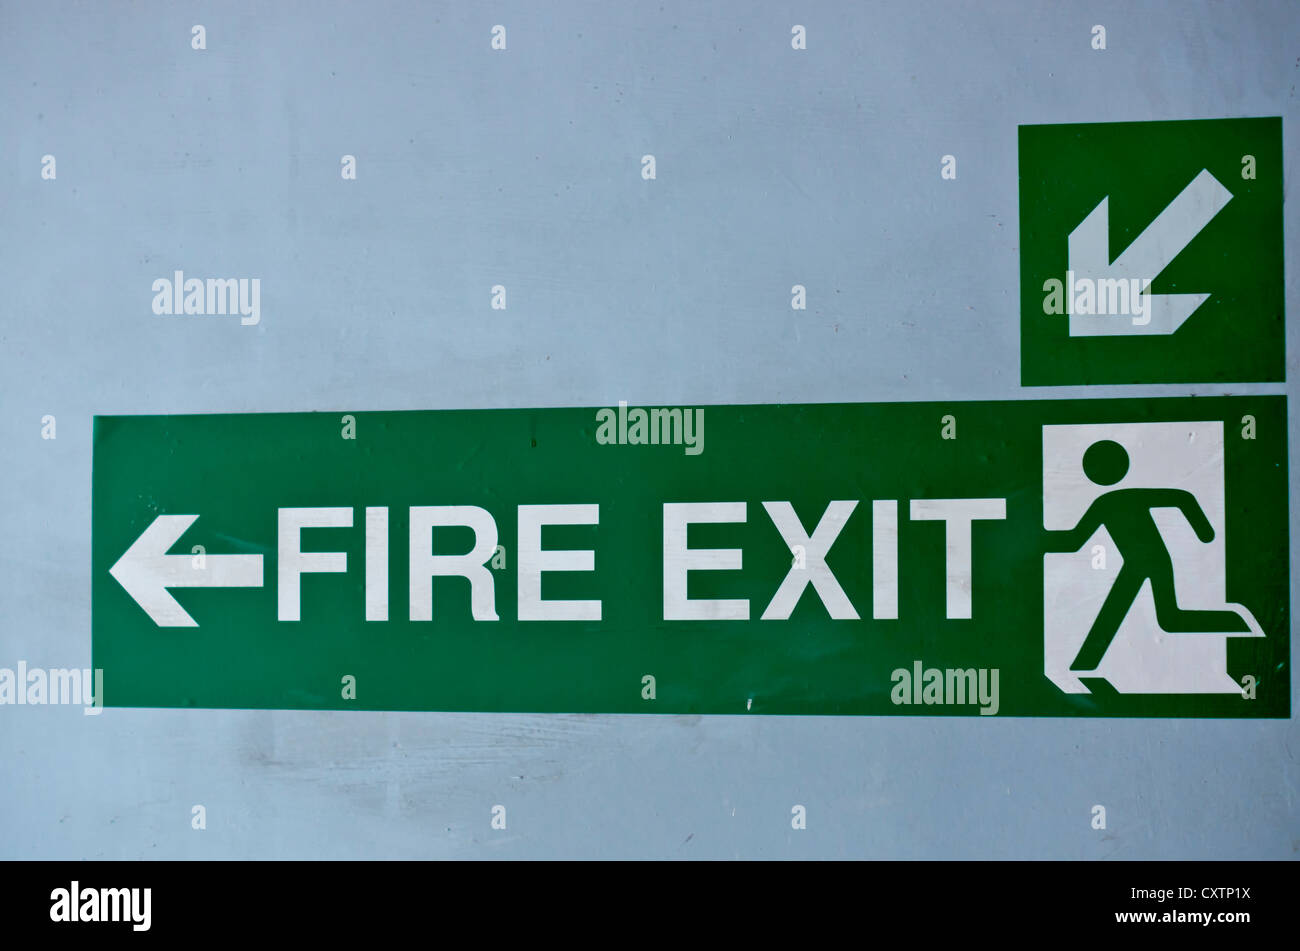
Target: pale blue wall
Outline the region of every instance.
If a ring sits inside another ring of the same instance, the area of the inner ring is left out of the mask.
[[[1081,394],[1079,389],[1019,390],[1016,128],[1019,123],[1283,115],[1287,182],[1296,181],[1300,11],[1296,3],[563,3],[68,3],[3,0],[0,4],[0,501],[0,666],[89,664],[90,421],[97,414],[522,406],[1008,398]],[[1296,721],[564,717],[111,710],[96,720],[64,707],[0,707],[0,857],[626,856],[1292,858],[1299,848]],[[162,321],[150,313],[150,282],[177,266],[195,274],[261,277],[263,322]],[[1095,395],[1282,391],[1280,386],[1101,388]],[[1295,380],[1296,254],[1288,258],[1289,374]],[[810,310],[793,315],[787,295],[793,282],[809,287]],[[508,285],[509,311],[489,310],[488,287]],[[508,805],[509,830],[488,829],[492,804]],[[958,156],[958,181],[939,180],[941,154]],[[340,180],[341,154],[358,156],[359,180]],[[658,181],[640,180],[641,154],[657,155]],[[807,26],[809,50],[790,50],[791,24]],[[1107,805],[1109,830],[1090,829],[1091,804]],[[507,25],[508,51],[488,49],[494,23]],[[808,806],[808,830],[790,830],[790,806]],[[208,807],[209,829],[190,830],[191,804]],[[1091,24],[1107,26],[1108,50],[1089,49]],[[40,156],[57,156],[58,180],[40,181]],[[39,419],[57,415],[58,440],[40,439]],[[190,50],[193,23],[207,27],[207,51]],[[1286,215],[1287,246],[1300,247],[1296,215]]]

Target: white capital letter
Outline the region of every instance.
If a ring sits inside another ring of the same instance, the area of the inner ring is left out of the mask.
[[[803,545],[805,555],[803,568],[791,567],[761,619],[788,619],[807,585],[811,583],[833,619],[858,619],[859,616],[825,561],[825,557],[858,503],[851,501],[831,501],[810,538],[807,534],[789,501],[763,502],[764,507],[788,546]]]
[[[663,507],[663,550],[664,620],[746,620],[750,617],[748,599],[727,600],[687,599],[687,574],[693,570],[737,570],[742,568],[743,552],[739,549],[688,549],[687,544],[687,528],[690,523],[744,522],[746,518],[746,502],[727,502],[723,503],[665,503]]]
[[[473,620],[499,620],[495,610],[494,581],[486,564],[495,553],[498,542],[497,526],[490,513],[478,506],[413,506],[410,510],[409,563],[410,617],[411,621],[432,621],[432,577],[437,576],[457,576],[469,579],[471,587],[471,607]],[[461,555],[432,555],[432,528],[449,526],[468,526],[473,530],[475,539],[472,551]]]
[[[388,553],[389,539],[387,507],[366,507],[366,549],[365,620],[370,621],[388,621],[388,598]]]
[[[873,576],[873,610],[872,615],[874,619],[898,619],[898,506],[896,500],[872,500]]]
[[[301,552],[301,528],[347,528],[353,525],[353,510],[349,507],[312,508],[282,508],[278,510],[278,621],[301,621],[300,594],[300,575],[304,572],[345,572],[347,568],[347,555],[342,552]]]
[[[595,559],[593,550],[559,550],[543,551],[541,547],[541,525],[593,525],[599,522],[599,506],[595,504],[558,504],[554,505],[518,505],[518,620],[601,621],[601,602],[597,600],[541,600],[541,572],[546,571],[593,571]]]
[[[1005,519],[1005,498],[987,499],[912,500],[910,506],[911,520],[943,520],[946,524],[946,617],[950,619],[968,619],[972,617],[971,608],[972,562],[971,524],[974,519]]]

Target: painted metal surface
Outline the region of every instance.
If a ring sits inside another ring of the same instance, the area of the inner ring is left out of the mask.
[[[0,663],[82,668],[91,662],[92,427],[94,415],[458,409],[1020,399],[1017,129],[1022,125],[1281,115],[1285,182],[1297,180],[1296,6],[1282,3],[753,5],[742,11],[672,1],[644,7],[573,4],[273,6],[239,2],[196,13],[162,2],[118,8],[8,2],[0,7],[1,128],[0,255],[6,278],[0,351],[0,482],[6,543],[0,562]],[[110,709],[97,718],[64,706],[0,708],[0,854],[23,857],[448,856],[1287,858],[1297,854],[1296,721],[452,714]],[[175,272],[262,279],[260,322],[155,316],[152,283]],[[1290,393],[1295,385],[1093,386],[1088,397]],[[1287,310],[1297,314],[1295,255],[1286,261]],[[509,49],[490,49],[492,25],[509,27]],[[1300,247],[1297,215],[1286,214],[1285,246]],[[340,179],[340,156],[357,156],[357,180]],[[808,309],[791,311],[791,285],[808,288]],[[57,155],[58,179],[40,179],[42,155]],[[807,26],[808,49],[791,49],[791,25]],[[657,155],[658,179],[642,180],[640,158]],[[1078,388],[1045,388],[1033,398],[1081,397]],[[792,804],[808,806],[806,830],[791,829]],[[508,806],[508,829],[490,828],[494,804]],[[207,26],[207,50],[191,49],[193,23]],[[495,284],[508,287],[508,310],[490,308]],[[1091,828],[1092,805],[1106,805],[1109,828]],[[207,806],[207,830],[191,828],[192,806]],[[57,416],[57,439],[40,439],[43,416]],[[1106,25],[1107,49],[1091,48],[1092,25]],[[1288,372],[1296,375],[1294,325],[1287,332]],[[957,158],[957,178],[941,179],[943,155]]]

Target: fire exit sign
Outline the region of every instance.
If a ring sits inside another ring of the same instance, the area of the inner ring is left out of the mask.
[[[939,715],[1285,716],[1289,715],[1286,416],[1281,396],[1208,398],[564,409],[97,417],[93,493],[93,653],[107,705],[562,712]]]

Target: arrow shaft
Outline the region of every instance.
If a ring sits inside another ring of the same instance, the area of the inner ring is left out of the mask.
[[[263,564],[261,555],[202,555],[201,567],[194,567],[200,556],[168,555],[162,558],[154,575],[165,587],[260,587],[263,583]]]
[[[1224,207],[1233,196],[1204,168],[1119,256],[1110,268],[1113,274],[1123,276],[1154,279]]]

